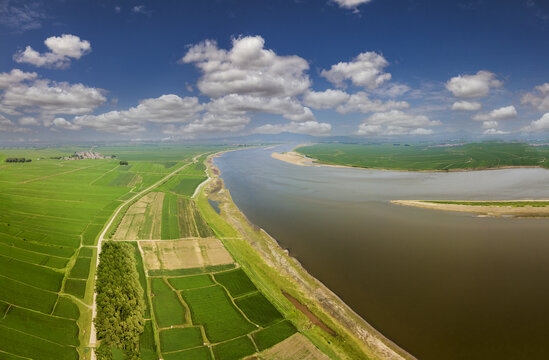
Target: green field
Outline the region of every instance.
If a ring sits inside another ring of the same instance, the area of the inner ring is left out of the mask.
[[[247,356],[254,354],[256,351],[255,347],[252,341],[248,337],[244,336],[227,342],[216,345],[213,348],[214,355],[216,360],[236,360],[241,359]]]
[[[167,285],[163,279],[159,278],[151,278],[151,284],[152,300],[158,326],[161,328],[168,327],[174,325],[181,325],[185,323],[185,309],[178,298],[175,292]]]
[[[450,147],[433,147],[428,145],[408,144],[343,144],[337,143],[321,144],[299,147],[296,151],[309,157],[316,159],[321,163],[352,166],[357,167],[402,170],[439,170],[495,168],[507,166],[536,166],[549,167],[549,161],[545,161],[549,154],[549,147],[542,146],[536,147],[520,143],[484,142],[482,143],[473,143]]]
[[[223,285],[229,292],[233,297],[237,297],[245,294],[251,292],[258,290],[241,268],[229,271],[218,273],[214,275],[216,281]]]
[[[203,337],[200,328],[196,327],[187,327],[183,328],[173,328],[160,331],[160,345],[162,353],[183,350],[203,345]]]
[[[210,275],[204,274],[205,275],[188,276],[184,277],[172,278],[168,279],[169,282],[175,290],[185,290],[192,289],[214,285],[215,284]]]
[[[7,315],[0,322],[0,358],[77,359],[79,355],[85,358],[90,355],[86,349],[92,312],[84,304],[91,305],[93,284],[87,282],[93,278],[97,237],[107,221],[124,199],[128,199],[138,191],[149,186],[197,155],[221,148],[214,146],[152,146],[140,145],[96,148],[101,153],[118,155],[116,160],[103,159],[68,161],[51,157],[68,156],[75,152],[90,149],[78,147],[1,149],[0,158],[25,157],[34,161],[26,163],[1,163],[0,168],[0,308],[6,304]],[[154,345],[142,347],[149,358],[157,358],[153,330],[149,325],[149,333],[143,340]],[[169,229],[178,236],[179,226],[176,200],[172,206],[177,222]],[[204,174],[197,173],[201,165],[194,165],[187,175],[197,179]],[[129,166],[119,166],[119,159],[129,161]]]
[[[241,297],[235,300],[236,304],[251,322],[260,325],[264,327],[276,321],[282,320],[282,316],[270,302],[260,293],[256,292],[246,296]]]

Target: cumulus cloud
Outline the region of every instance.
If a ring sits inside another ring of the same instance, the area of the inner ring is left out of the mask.
[[[363,92],[357,92],[349,97],[347,101],[336,108],[336,111],[342,114],[354,112],[370,113],[371,112],[386,112],[392,110],[404,109],[409,107],[409,104],[405,101],[394,101],[392,100],[384,102],[378,99],[370,99],[367,93]]]
[[[523,104],[531,105],[535,108],[540,111],[549,111],[549,83],[545,83],[535,87],[534,91],[527,93],[522,97],[521,102]]]
[[[478,98],[483,97],[489,94],[491,88],[502,87],[502,82],[496,79],[496,75],[491,72],[482,70],[473,75],[459,75],[450,79],[446,84],[446,89],[453,93],[454,96],[462,98]]]
[[[383,69],[389,64],[383,56],[375,52],[363,52],[349,62],[340,62],[334,65],[328,70],[322,70],[321,75],[337,86],[344,86],[346,80],[350,80],[354,85],[364,87],[370,90],[377,88],[385,82],[391,79],[391,74],[383,72]]]
[[[502,135],[509,134],[509,132],[507,131],[501,130],[494,128],[488,128],[490,129],[486,129],[484,132],[485,135]]]
[[[40,67],[47,67],[60,69],[67,68],[70,64],[71,59],[79,59],[84,55],[91,51],[90,41],[82,40],[77,36],[69,34],[64,34],[59,37],[54,36],[47,38],[44,42],[46,46],[50,51],[41,54],[30,46],[26,46],[25,50],[17,52],[12,59],[19,63],[28,63]]]
[[[231,94],[211,101],[207,106],[208,110],[215,113],[230,113],[238,115],[244,115],[248,112],[279,114],[290,120],[297,121],[308,121],[315,120],[314,116],[310,109],[301,105],[296,99],[289,97],[263,97],[248,95]]]
[[[7,132],[20,133],[27,132],[31,131],[27,128],[24,128],[16,126],[13,122],[2,115],[0,115],[0,133],[3,132]]]
[[[476,121],[482,121],[501,120],[513,118],[517,118],[517,112],[514,106],[510,105],[512,106],[503,107],[493,110],[487,113],[480,113],[475,115],[472,119]]]
[[[79,130],[82,128],[81,127],[70,122],[63,118],[58,117],[60,118],[55,118],[52,123],[55,127],[67,130]]]
[[[484,121],[482,125],[482,128],[485,129],[491,129],[496,128],[500,125],[499,124],[497,121],[493,120],[488,120],[490,121]]]
[[[88,127],[98,130],[109,132],[132,132],[145,130],[145,122],[166,124],[187,122],[198,118],[198,113],[204,109],[204,105],[200,104],[196,97],[188,97],[182,98],[173,94],[169,94],[155,98],[143,99],[138,105],[127,110],[119,111],[113,111],[97,115],[87,115],[75,117],[73,123],[79,126]]]
[[[284,132],[313,135],[318,136],[322,136],[329,135],[331,130],[331,124],[327,123],[320,123],[316,121],[307,121],[305,122],[292,122],[285,124],[274,124],[276,125],[269,124],[258,127],[254,130],[255,133],[270,134],[276,134]]]
[[[460,101],[456,101],[458,102],[454,102],[451,108],[452,110],[459,111],[477,111],[481,109],[482,108],[482,104],[478,102]]]
[[[14,84],[22,82],[28,80],[34,80],[37,76],[36,72],[29,73],[31,72],[24,72],[18,69],[12,69],[9,73],[5,72],[6,73],[0,73],[0,89],[5,89]]]
[[[549,113],[545,113],[539,120],[532,121],[529,125],[522,128],[521,130],[525,132],[544,132],[549,131]]]
[[[309,91],[305,94],[303,98],[304,104],[312,108],[317,109],[325,109],[334,108],[349,99],[350,95],[343,91],[339,90],[328,89],[322,92]]]
[[[293,96],[303,93],[310,85],[310,80],[304,72],[310,68],[307,61],[297,56],[279,56],[273,51],[264,48],[264,39],[260,36],[249,36],[232,39],[232,50],[219,49],[215,41],[207,40],[191,47],[181,61],[185,63],[193,63],[201,70],[202,75],[197,84],[199,90],[204,94],[214,98],[231,94],[252,95],[261,97],[270,96]]]
[[[70,84],[66,82],[53,82],[49,80],[36,80],[32,84],[20,83],[13,84],[6,89],[0,101],[0,105],[13,111],[20,111],[28,113],[38,113],[46,115],[63,114],[82,114],[91,112],[107,100],[102,89],[87,87],[82,84]]]
[[[409,114],[399,110],[391,110],[391,111],[373,114],[366,119],[364,123],[360,124],[356,134],[361,135],[405,135],[409,134],[416,135],[429,135],[433,133],[432,129],[427,129],[424,127],[436,126],[441,124],[440,121],[434,121],[423,115],[417,115]]]
[[[375,93],[382,96],[394,98],[403,95],[411,90],[412,89],[408,86],[404,84],[396,84],[392,83],[394,84],[387,84],[375,90]]]
[[[338,5],[343,8],[351,9],[355,9],[360,5],[368,3],[373,0],[331,0],[334,2]]]

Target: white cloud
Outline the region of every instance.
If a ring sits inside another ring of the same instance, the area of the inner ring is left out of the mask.
[[[491,72],[482,70],[473,75],[459,75],[450,79],[446,84],[446,89],[453,93],[454,96],[462,98],[478,98],[483,97],[489,94],[491,88],[502,87],[502,82],[496,79],[496,75]]]
[[[82,40],[77,36],[69,34],[63,34],[61,37],[55,37],[55,36],[47,38],[44,42],[47,47],[50,51],[42,54],[35,50],[31,46],[27,46],[24,51],[17,52],[13,57],[14,61],[21,63],[28,63],[40,67],[48,67],[60,69],[67,68],[70,64],[71,59],[79,59],[84,55],[91,51],[90,41]]]
[[[14,84],[22,82],[28,80],[32,80],[37,77],[37,73],[33,72],[31,73],[22,71],[18,69],[13,69],[8,73],[0,73],[0,89],[5,89]]]
[[[145,5],[135,5],[137,6],[133,6],[131,10],[133,13],[137,13],[142,14],[149,16],[151,15],[151,11],[146,9]]]
[[[476,121],[505,120],[503,119],[517,118],[517,112],[514,106],[510,105],[512,106],[503,107],[493,110],[487,113],[480,113],[475,115],[472,119]]]
[[[26,126],[35,126],[39,125],[39,123],[34,117],[26,116],[18,119],[18,123],[21,125]]]
[[[81,128],[81,126],[76,125],[70,122],[63,118],[56,118],[53,120],[53,124],[55,127],[67,130],[80,130]]]
[[[373,0],[331,0],[333,1],[341,7],[344,8],[350,9],[354,9],[360,5],[368,3]]]
[[[207,106],[208,110],[215,113],[230,113],[240,115],[244,115],[248,112],[268,113],[273,114],[279,114],[288,119],[295,121],[308,121],[315,120],[314,116],[309,108],[305,107],[292,97],[263,97],[248,95],[243,95],[231,94],[211,101]]]
[[[429,135],[434,132],[430,129],[426,129],[425,127],[441,125],[440,121],[432,121],[426,116],[409,114],[399,110],[391,110],[391,111],[374,114],[365,119],[364,123],[360,124],[356,134],[361,135],[404,135],[408,134],[417,135]]]
[[[48,80],[36,80],[31,85],[20,83],[13,84],[6,89],[0,101],[0,105],[13,111],[20,111],[28,113],[39,113],[44,115],[67,114],[82,114],[91,112],[106,101],[103,90],[95,88],[87,87],[82,84],[71,84],[64,82],[59,83]]]
[[[284,132],[313,135],[318,136],[322,136],[329,135],[331,130],[331,125],[328,123],[320,123],[316,121],[307,121],[305,122],[292,122],[285,124],[274,124],[276,125],[269,124],[258,127],[254,129],[254,133],[271,134],[276,134]]]
[[[373,100],[369,98],[368,94],[364,92],[357,92],[349,97],[346,103],[342,104],[336,108],[336,111],[342,114],[345,114],[353,112],[360,112],[364,113],[377,112],[386,112],[392,110],[402,109],[410,107],[408,103],[404,101],[394,101],[392,100],[384,102],[378,99]]]
[[[527,93],[522,97],[521,102],[522,104],[526,104],[530,105],[534,107],[540,111],[549,111],[549,83],[545,83],[535,87],[535,91]]]
[[[454,102],[451,108],[452,110],[461,111],[477,111],[481,109],[482,108],[482,104],[478,102],[460,101],[456,101],[458,102]]]
[[[392,83],[394,84],[386,84],[386,85],[376,89],[375,93],[379,95],[394,98],[400,96],[410,91],[411,89],[410,87],[404,84],[396,84]]]
[[[273,50],[264,49],[264,39],[260,36],[249,36],[233,39],[231,50],[218,49],[216,41],[207,40],[191,47],[181,61],[185,63],[193,63],[201,70],[202,75],[197,84],[198,88],[202,93],[214,98],[231,94],[264,96],[293,96],[303,93],[310,85],[310,80],[304,72],[309,68],[307,61],[297,56],[279,56]]]
[[[484,121],[482,125],[482,128],[485,129],[491,129],[496,128],[500,125],[499,124],[497,121],[493,120],[488,120],[490,121]]]
[[[234,132],[243,130],[246,125],[250,123],[250,117],[243,115],[239,115],[227,113],[210,113],[205,114],[200,118],[186,125],[181,126],[178,128],[173,125],[169,125],[164,128],[163,132],[172,136],[180,136],[184,138],[194,138],[196,135],[210,133],[226,134],[228,132]]]
[[[488,128],[490,129],[486,129],[484,132],[485,135],[502,135],[509,134],[509,132],[507,131],[499,130],[495,128]]]
[[[196,97],[188,97],[182,98],[176,95],[169,94],[155,98],[143,99],[138,105],[127,110],[119,111],[113,111],[98,115],[88,115],[75,117],[74,122],[77,126],[89,127],[97,130],[109,132],[132,132],[145,130],[144,124],[148,122],[161,124],[189,122],[199,117],[199,113],[204,109],[204,105],[200,104]]]
[[[346,80],[350,80],[355,86],[362,86],[368,89],[372,90],[378,87],[387,81],[391,79],[391,74],[382,71],[389,64],[383,56],[375,52],[365,52],[360,54],[350,62],[341,62],[331,66],[330,70],[322,70],[321,75],[334,84],[338,86],[344,86]]]
[[[315,109],[325,109],[334,108],[349,99],[350,95],[343,91],[339,90],[328,89],[322,92],[308,91],[304,96],[303,100],[305,105],[309,106]]]
[[[539,120],[532,121],[529,125],[522,128],[521,130],[525,132],[544,132],[549,131],[549,113],[545,113]]]

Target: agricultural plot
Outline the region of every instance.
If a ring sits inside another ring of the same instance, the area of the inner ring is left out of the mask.
[[[440,170],[486,168],[509,166],[547,166],[546,158],[549,154],[548,149],[543,147],[535,147],[520,143],[482,142],[449,147],[431,147],[426,145],[382,144],[322,144],[300,147],[296,151],[309,157],[314,158],[323,163],[371,168],[397,169],[404,170]]]
[[[183,305],[180,301],[176,293],[160,278],[151,278],[151,291],[153,306],[157,323],[160,328],[163,328],[175,325],[181,325],[185,324],[185,309]]]
[[[256,352],[255,346],[249,337],[245,336],[227,342],[216,345],[213,348],[215,359],[224,360],[237,360],[253,354]]]
[[[264,327],[269,325],[283,318],[276,308],[260,293],[256,292],[246,296],[235,299],[236,304],[251,322],[260,325]]]
[[[229,292],[233,297],[237,297],[258,290],[241,268],[237,269],[225,272],[221,272],[214,275],[216,281],[223,285]]]
[[[147,269],[152,270],[167,269],[165,270],[188,269],[209,266],[214,266],[234,263],[233,259],[224,247],[220,240],[213,238],[195,238],[191,239],[174,240],[158,241],[143,241],[139,243],[144,254],[144,259]]]
[[[198,327],[181,327],[179,328],[166,329],[160,331],[160,346],[163,352],[170,352],[183,350],[204,345],[201,329]]]
[[[298,333],[296,333],[285,340],[277,344],[271,348],[262,352],[261,353],[261,358],[267,360],[292,360],[296,359],[305,360],[329,360],[329,357],[324,354],[302,335]]]
[[[183,277],[169,278],[168,280],[171,286],[176,290],[185,290],[198,288],[210,286],[216,284],[212,279],[211,275],[207,274],[202,275],[188,276]]]
[[[207,347],[198,347],[200,348],[195,348],[183,351],[169,353],[163,354],[165,360],[208,360],[212,359],[210,351]]]
[[[160,239],[161,235],[161,222],[162,206],[164,199],[164,194],[159,192],[151,192],[142,197],[136,202],[128,208],[124,217],[118,226],[115,233],[112,238],[115,240],[154,239]]]
[[[297,331],[295,327],[288,321],[282,321],[268,328],[266,328],[255,333],[252,336],[259,350],[263,350],[268,348],[284,340],[292,335]]]

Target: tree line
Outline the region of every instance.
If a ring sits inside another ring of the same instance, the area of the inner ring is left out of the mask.
[[[99,257],[99,264],[97,270],[96,293],[97,314],[95,321],[97,336],[101,343],[96,352],[97,360],[109,360],[113,358],[111,348],[117,348],[123,350],[127,359],[139,359],[139,337],[144,329],[144,318],[145,304],[143,298],[143,290],[140,284],[134,253],[134,249],[130,244],[111,241],[102,243],[102,250]]]
[[[31,159],[23,158],[7,158],[6,157],[5,162],[10,163],[22,163],[29,162],[33,161]]]

